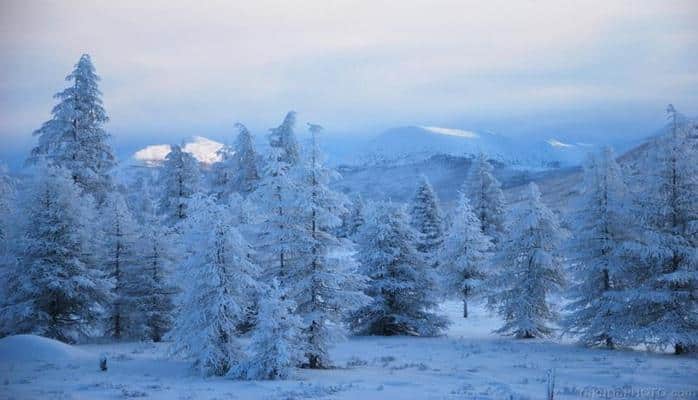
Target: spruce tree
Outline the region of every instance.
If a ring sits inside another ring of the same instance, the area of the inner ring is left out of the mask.
[[[257,268],[249,258],[249,246],[230,222],[225,208],[215,204],[212,198],[196,197],[192,203],[191,230],[187,232],[189,242],[198,244],[186,259],[184,275],[187,280],[180,300],[181,308],[170,336],[175,343],[173,350],[194,359],[194,364],[206,375],[225,375],[241,361],[243,354],[236,338],[237,332],[236,327],[244,317],[247,305],[252,301],[251,290],[257,287],[256,277],[258,273]]]
[[[189,200],[199,189],[200,174],[198,162],[192,154],[183,151],[180,146],[173,145],[170,152],[166,157],[160,173],[160,186],[162,191],[159,204],[159,211],[164,217],[166,222],[170,227],[182,222],[188,217],[188,204]]]
[[[441,246],[443,242],[444,231],[442,213],[438,203],[438,199],[426,176],[422,176],[421,180],[414,198],[410,212],[412,226],[415,229],[419,236],[417,249],[422,252],[435,264],[437,264],[436,253]]]
[[[257,380],[271,380],[286,379],[290,377],[294,367],[299,364],[304,355],[303,343],[300,339],[301,335],[301,320],[294,312],[295,304],[284,291],[274,278],[268,289],[263,292],[255,328],[248,349],[248,356],[245,362],[240,364],[231,372],[231,376],[244,379]]]
[[[317,144],[316,138],[321,128],[317,125],[310,125],[313,142],[309,160],[299,183],[304,193],[300,198],[299,210],[303,211],[302,218],[308,222],[304,225],[308,228],[303,234],[308,237],[304,241],[309,244],[308,257],[300,260],[291,270],[287,286],[289,293],[297,304],[296,311],[303,321],[306,354],[309,368],[323,368],[330,367],[329,348],[344,335],[342,323],[348,314],[368,302],[368,298],[362,293],[363,279],[356,271],[357,266],[348,242],[343,241],[334,236],[332,232],[342,222],[339,216],[343,211],[344,196],[330,189],[330,179],[337,174],[323,165],[321,153]]]
[[[575,225],[575,235],[572,247],[574,254],[575,284],[571,289],[572,302],[566,306],[570,313],[565,320],[565,330],[580,337],[581,342],[590,346],[604,346],[610,348],[626,342],[625,338],[632,326],[627,323],[627,309],[625,299],[632,286],[632,280],[628,275],[644,248],[641,242],[637,228],[635,214],[630,206],[628,195],[621,170],[611,149],[606,147],[598,156],[591,156],[585,166],[585,188]]]
[[[503,193],[501,189],[501,185],[493,174],[493,168],[483,153],[481,153],[473,163],[469,171],[464,192],[469,194],[472,207],[480,221],[482,232],[493,240],[496,246],[499,243],[505,231],[505,202]]]
[[[20,261],[10,273],[8,295],[0,315],[0,332],[7,334],[31,333],[73,343],[92,334],[103,316],[103,311],[110,302],[110,283],[97,263],[95,255],[90,253],[87,243],[92,239],[88,229],[94,218],[91,197],[82,197],[69,171],[54,167],[48,167],[41,165],[22,199],[23,223],[21,227],[23,235],[18,245]]]
[[[468,301],[480,287],[486,275],[489,252],[492,247],[491,239],[482,233],[478,219],[470,205],[467,195],[461,191],[458,202],[458,206],[453,217],[453,223],[439,252],[441,269],[446,290],[449,294],[453,294],[463,301],[463,317],[468,318]]]
[[[107,325],[107,333],[116,339],[141,337],[143,321],[138,309],[139,294],[137,290],[137,281],[142,271],[139,264],[137,243],[138,239],[138,227],[131,214],[122,196],[118,193],[113,193],[108,196],[105,206],[102,211],[102,219],[106,224],[104,235],[105,239],[101,245],[106,263],[106,270],[114,285],[113,290],[113,300],[109,312],[109,319]]]
[[[423,254],[416,249],[417,235],[409,224],[409,219],[403,208],[388,204],[379,204],[370,214],[358,237],[361,270],[369,279],[365,293],[372,299],[369,305],[361,308],[354,314],[352,321],[353,329],[360,334],[433,336],[442,332],[448,326],[448,320],[435,312],[438,306],[438,292],[436,272],[426,261]]]
[[[109,136],[103,126],[108,120],[101,98],[101,93],[98,86],[99,78],[88,54],[83,54],[72,72],[65,78],[72,84],[54,96],[59,102],[53,109],[51,119],[43,124],[34,134],[38,139],[38,145],[32,149],[29,161],[34,163],[44,158],[54,165],[67,169],[74,181],[84,193],[90,193],[100,205],[111,188],[110,170],[115,164],[115,158],[108,142]]]
[[[698,315],[696,309],[698,302],[698,232],[698,162],[698,129],[695,122],[687,119],[670,106],[668,110],[669,123],[666,133],[655,140],[649,148],[650,152],[641,161],[640,172],[644,178],[639,183],[641,192],[638,196],[643,215],[644,240],[648,243],[651,250],[633,272],[636,279],[633,293],[629,300],[634,309],[628,313],[634,316],[635,329],[631,332],[631,341],[655,347],[673,346],[675,353],[680,354],[698,348]]]
[[[490,302],[506,324],[495,332],[522,338],[546,337],[552,333],[551,323],[555,321],[557,317],[550,300],[550,294],[560,291],[564,283],[561,257],[559,253],[559,247],[564,237],[555,214],[542,203],[538,187],[531,182],[526,203],[513,224],[502,251],[501,270],[492,278],[491,285],[494,289]]]
[[[254,138],[247,128],[242,123],[236,123],[235,126],[239,132],[233,147],[226,146],[219,151],[222,159],[213,166],[214,180],[213,184],[215,193],[220,203],[226,203],[232,193],[236,192],[246,195],[254,191],[259,180],[260,176],[258,169],[258,157],[254,145]]]

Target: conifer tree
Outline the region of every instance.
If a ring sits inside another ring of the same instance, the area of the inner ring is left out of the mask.
[[[167,155],[160,174],[160,183],[162,191],[159,204],[159,211],[163,215],[167,224],[171,226],[180,223],[188,217],[188,203],[190,198],[198,191],[199,187],[200,174],[198,162],[192,154],[183,151],[180,146],[174,145],[171,148],[171,152]]]
[[[639,201],[643,216],[644,239],[649,245],[650,251],[634,271],[635,281],[633,293],[629,300],[633,308],[628,314],[633,316],[635,326],[629,340],[655,347],[673,346],[676,355],[698,349],[698,316],[696,309],[698,302],[698,251],[698,178],[698,126],[680,114],[670,105],[668,109],[669,124],[666,133],[655,140],[649,154],[641,162],[641,172]]]
[[[113,300],[109,312],[109,320],[107,326],[107,333],[117,339],[125,337],[135,338],[140,336],[143,322],[138,309],[138,302],[137,279],[142,272],[139,265],[137,243],[138,237],[137,226],[122,196],[118,193],[114,193],[108,196],[103,212],[102,220],[106,223],[105,236],[102,249],[105,258],[107,273],[114,285],[113,290]]]
[[[423,254],[416,249],[416,234],[409,224],[408,216],[404,210],[391,204],[380,204],[371,212],[364,227],[359,234],[360,258],[362,271],[369,279],[365,293],[372,299],[369,305],[361,308],[354,314],[352,321],[353,329],[360,334],[437,336],[448,324],[448,320],[435,312],[438,305],[438,290],[435,270],[428,265]]]
[[[628,276],[644,247],[640,242],[633,211],[630,206],[621,170],[611,149],[606,147],[600,155],[590,157],[585,167],[585,186],[578,218],[575,224],[576,232],[572,248],[576,257],[575,273],[576,283],[571,290],[572,301],[567,307],[571,312],[564,321],[566,331],[579,335],[582,342],[590,346],[603,346],[611,348],[624,342],[627,334],[632,325],[627,325],[627,309],[624,299],[632,288],[632,280]]]
[[[496,246],[505,232],[505,202],[503,193],[501,189],[501,185],[493,174],[493,167],[482,152],[473,163],[470,169],[464,190],[469,196],[474,211],[480,221],[482,232],[493,240]]]
[[[254,138],[247,128],[242,123],[236,123],[235,126],[239,132],[233,147],[226,146],[219,151],[222,160],[214,165],[214,191],[220,203],[226,203],[233,192],[237,192],[246,195],[254,191],[259,180],[260,176],[258,169],[258,157],[254,145]]]
[[[91,334],[96,328],[110,302],[110,283],[97,264],[95,254],[89,253],[87,244],[91,239],[88,228],[93,218],[91,197],[82,197],[69,171],[54,167],[47,167],[42,165],[31,182],[21,202],[25,218],[21,227],[23,235],[19,244],[20,261],[10,273],[8,281],[10,298],[6,299],[0,315],[0,332],[7,334],[30,333],[49,337],[68,342],[75,342]]]
[[[336,173],[322,165],[322,157],[316,138],[321,128],[317,125],[310,125],[313,142],[309,160],[301,178],[300,184],[304,193],[300,198],[299,210],[303,210],[303,218],[306,222],[307,230],[303,232],[309,245],[307,258],[300,260],[291,270],[287,286],[289,293],[297,304],[296,311],[303,321],[306,354],[309,368],[324,368],[330,366],[329,347],[342,338],[344,333],[342,323],[348,314],[368,302],[368,298],[362,293],[363,279],[357,272],[353,254],[348,243],[335,237],[332,232],[341,222],[340,216],[343,211],[344,196],[330,189],[330,180]]]
[[[490,302],[505,322],[504,326],[495,332],[511,335],[520,338],[531,338],[547,336],[552,333],[551,324],[557,317],[549,298],[550,294],[559,291],[564,283],[562,267],[562,259],[559,253],[559,247],[564,237],[555,214],[542,203],[538,187],[531,182],[526,203],[512,226],[507,241],[503,243],[502,266],[491,282],[495,290]]]
[[[246,361],[230,372],[232,376],[252,380],[269,380],[286,379],[290,377],[294,367],[299,364],[304,355],[304,348],[301,339],[301,320],[294,312],[295,304],[279,285],[278,281],[273,279],[269,288],[263,294],[257,319],[256,327],[251,338]]]
[[[457,209],[453,217],[453,224],[446,237],[440,252],[440,262],[443,279],[447,292],[455,295],[463,301],[463,317],[468,318],[468,301],[479,288],[486,275],[489,252],[492,247],[491,241],[480,229],[480,223],[471,206],[465,193],[460,192]]]
[[[173,240],[171,234],[161,227],[160,222],[152,213],[146,220],[141,232],[140,242],[143,265],[141,279],[141,289],[142,297],[139,305],[144,321],[145,335],[155,342],[159,342],[172,327],[174,310],[174,298],[178,291],[171,281],[172,266],[175,259],[171,248]]]
[[[193,228],[188,233],[188,242],[198,243],[186,260],[186,282],[181,299],[181,309],[170,336],[175,341],[174,350],[194,359],[194,364],[206,375],[225,375],[242,360],[242,351],[236,338],[237,332],[236,327],[244,317],[246,307],[252,299],[250,293],[256,286],[257,267],[250,261],[248,244],[231,224],[223,207],[216,205],[211,198],[196,197],[192,203],[193,214],[189,222]]]
[[[417,249],[425,254],[427,259],[436,267],[438,263],[436,253],[443,243],[444,230],[443,225],[442,213],[438,203],[438,199],[426,176],[422,176],[421,180],[414,198],[410,212],[412,226],[418,234],[418,242]]]
[[[35,163],[45,158],[52,164],[67,169],[74,181],[84,193],[88,193],[94,197],[99,205],[103,202],[112,185],[109,173],[115,162],[113,151],[108,143],[109,135],[102,126],[109,121],[101,100],[101,93],[98,86],[99,78],[88,54],[83,54],[72,72],[65,78],[72,84],[54,96],[59,102],[53,109],[51,119],[43,124],[34,134],[38,139],[38,145],[32,149],[29,161]]]

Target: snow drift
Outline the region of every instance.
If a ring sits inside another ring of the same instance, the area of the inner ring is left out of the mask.
[[[47,361],[53,362],[70,361],[89,357],[89,353],[72,346],[59,341],[35,335],[15,335],[0,339],[0,360],[5,363],[14,362]]]

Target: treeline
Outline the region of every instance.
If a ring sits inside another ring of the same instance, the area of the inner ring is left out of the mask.
[[[368,202],[333,191],[331,182],[340,176],[325,165],[317,141],[321,126],[309,124],[312,145],[300,147],[295,135],[295,113],[291,112],[268,134],[269,150],[259,155],[252,134],[240,123],[235,144],[221,149],[221,161],[204,171],[192,155],[173,145],[162,166],[129,182],[114,177],[115,160],[103,125],[108,121],[91,58],[84,54],[67,80],[72,84],[58,95],[51,119],[35,132],[38,142],[28,159],[30,178],[18,181],[2,176],[0,204],[2,296],[0,312],[0,335],[34,333],[72,343],[105,336],[116,339],[170,341],[173,356],[189,358],[204,373],[247,379],[284,379],[294,367],[330,368],[329,347],[346,334],[439,336],[450,323],[439,311],[438,304],[448,298],[463,300],[463,317],[470,299],[481,298],[506,321],[498,332],[521,338],[545,337],[561,329],[589,346],[622,347],[642,345],[663,350],[670,345],[676,353],[695,350],[698,340],[698,199],[698,127],[670,107],[667,133],[653,141],[621,168],[609,148],[590,158],[585,167],[584,191],[574,214],[564,217],[572,229],[562,229],[559,217],[544,204],[536,184],[530,184],[524,204],[511,211],[485,155],[475,160],[451,217],[446,221],[436,194],[426,178],[422,179],[410,204]],[[561,321],[551,297],[562,293],[570,299]],[[250,334],[249,347],[243,348],[237,338]]]

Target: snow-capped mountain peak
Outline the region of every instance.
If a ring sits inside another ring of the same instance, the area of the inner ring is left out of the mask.
[[[556,139],[552,138],[551,138],[546,141],[546,142],[553,147],[564,148],[569,148],[574,147],[574,145],[562,142]]]
[[[220,157],[219,150],[224,146],[222,143],[200,136],[194,136],[183,141],[182,146],[182,150],[191,154],[200,162],[206,164],[211,164],[220,161]],[[136,151],[133,155],[133,159],[141,163],[148,165],[156,165],[162,162],[171,150],[171,145],[165,144],[157,144],[155,145],[150,145],[140,150]]]
[[[460,129],[448,128],[429,126],[422,126],[420,127],[430,132],[444,135],[460,137],[465,138],[478,138],[479,136],[477,133]]]

